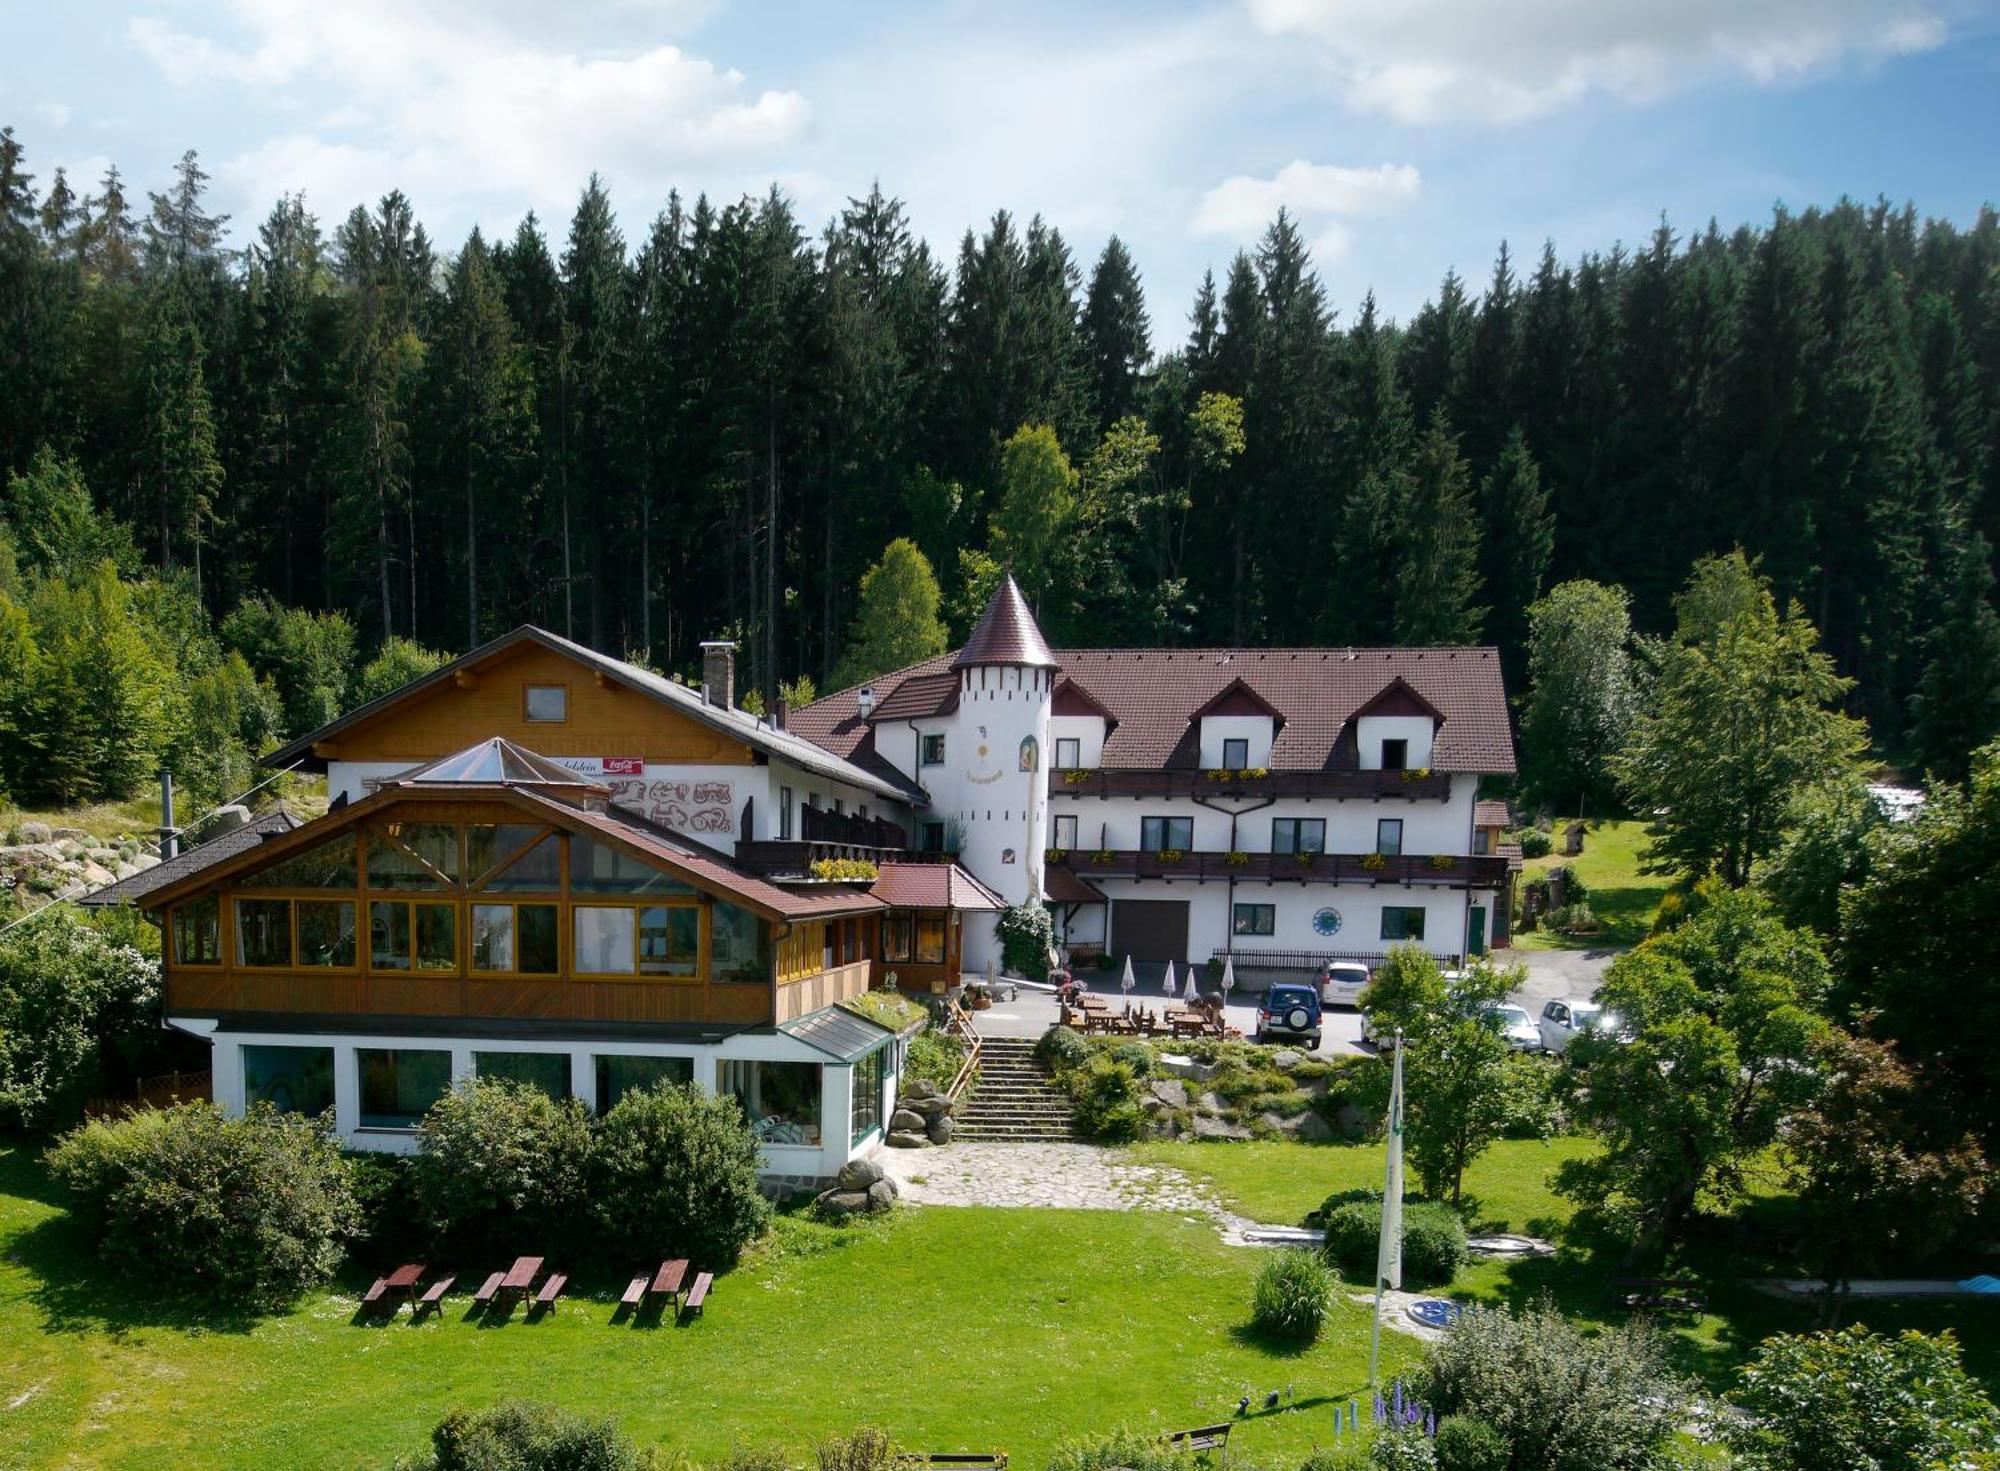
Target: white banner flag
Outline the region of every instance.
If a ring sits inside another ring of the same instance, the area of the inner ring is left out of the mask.
[[[1393,1066],[1391,1095],[1388,1117],[1387,1156],[1377,1274],[1378,1283],[1397,1290],[1401,1287],[1402,1251],[1404,1117],[1403,1051],[1399,1033]]]

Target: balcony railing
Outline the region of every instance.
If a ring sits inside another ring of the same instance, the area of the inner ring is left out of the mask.
[[[901,849],[907,845],[907,835],[901,825],[887,820],[835,812],[824,808],[808,807],[800,812],[800,837],[806,841],[843,844],[881,849]]]
[[[1303,771],[1299,770],[1243,771],[1195,769],[1092,769],[1056,768],[1049,773],[1050,796],[1099,797],[1312,797],[1369,799],[1445,800],[1450,794],[1449,774],[1394,770]]]
[[[1444,855],[1310,854],[1190,851],[1176,855],[1142,850],[1052,850],[1048,860],[1085,877],[1127,877],[1215,881],[1232,879],[1460,887],[1502,887],[1507,879],[1507,859],[1492,855]]]

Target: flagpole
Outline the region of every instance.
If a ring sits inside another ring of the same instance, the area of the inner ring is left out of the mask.
[[[1401,1270],[1403,1106],[1403,1034],[1399,1027],[1395,1033],[1395,1055],[1392,1071],[1392,1087],[1387,1123],[1388,1140],[1385,1155],[1385,1176],[1370,1345],[1368,1383],[1372,1390],[1379,1385],[1379,1354],[1382,1311],[1386,1285],[1400,1288]]]

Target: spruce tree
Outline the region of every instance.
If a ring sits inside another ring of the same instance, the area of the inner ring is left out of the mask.
[[[1114,234],[1108,241],[1092,273],[1082,319],[1082,331],[1089,360],[1097,427],[1100,433],[1136,407],[1140,377],[1150,357],[1149,322],[1137,268],[1124,244]]]
[[[151,212],[145,227],[147,265],[155,271],[176,271],[215,263],[229,215],[209,214],[203,207],[210,177],[201,167],[195,150],[188,149],[175,166],[173,184],[165,194],[149,193]]]
[[[206,542],[225,473],[217,451],[214,415],[205,376],[205,357],[202,339],[180,280],[171,276],[154,292],[145,350],[147,369],[146,411],[148,466],[156,488],[160,562],[171,568],[181,547],[188,551],[197,586],[203,581],[202,549]]]
[[[1541,594],[1553,551],[1555,519],[1549,493],[1520,428],[1512,430],[1479,490],[1482,518],[1481,563],[1486,594],[1492,599],[1492,615],[1486,635],[1500,646],[1510,685],[1517,688],[1524,672],[1528,608]]]
[[[1406,482],[1398,527],[1396,568],[1391,597],[1396,642],[1413,645],[1468,644],[1478,641],[1486,609],[1477,603],[1480,593],[1479,557],[1481,534],[1467,467],[1448,424],[1435,419],[1417,444],[1404,475]]]
[[[1912,744],[1919,767],[1936,779],[1962,785],[1970,778],[1973,751],[2000,735],[2000,617],[1992,603],[1994,580],[1989,549],[1982,535],[1972,532],[1957,551],[1945,593],[1942,617],[1924,642],[1925,663],[1911,703]]]

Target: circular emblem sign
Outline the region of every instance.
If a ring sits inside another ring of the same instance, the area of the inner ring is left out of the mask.
[[[1339,912],[1330,906],[1319,910],[1314,914],[1312,922],[1314,930],[1321,936],[1331,937],[1338,933],[1342,925],[1342,918]]]

